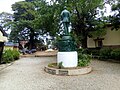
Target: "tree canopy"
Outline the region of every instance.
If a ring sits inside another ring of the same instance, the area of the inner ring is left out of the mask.
[[[120,27],[120,1],[119,0],[115,0],[117,1],[112,5],[112,10],[114,13],[114,15],[110,16],[110,23],[111,23],[113,27],[112,26],[112,31],[114,29],[118,30]]]
[[[97,12],[99,7],[100,9],[103,5],[104,1],[102,0],[71,0],[71,2],[69,1],[70,4],[68,6],[70,5],[71,10],[72,10],[71,12],[73,13],[72,18],[72,24],[73,30],[78,37],[80,41],[81,39],[81,44],[83,48],[87,48],[87,37],[94,36],[89,34],[91,34],[91,32],[98,31],[102,29],[103,29],[104,25],[103,21],[99,18],[98,19],[96,15],[98,14]]]
[[[0,27],[1,25],[4,29],[5,27],[5,30],[8,30],[11,26],[10,27],[9,22],[13,21],[12,20],[12,14],[6,12],[2,12],[1,14],[0,12]]]
[[[13,15],[13,20],[11,23],[11,30],[12,28],[11,35],[11,39],[15,40],[18,36],[23,38],[24,39],[28,39],[32,47],[32,43],[35,42],[38,36],[41,35],[48,33],[51,35],[49,36],[56,36],[57,33],[57,36],[60,30],[61,30],[60,23],[60,14],[63,9],[64,6],[67,6],[67,9],[70,11],[71,15],[71,19],[72,33],[74,37],[75,35],[78,40],[78,45],[81,44],[83,48],[87,48],[87,37],[93,37],[95,38],[100,37],[103,35],[105,35],[104,28],[104,21],[101,17],[97,17],[97,15],[100,7],[101,9],[105,3],[104,0],[52,0],[49,2],[48,2],[45,0],[26,0],[24,1],[17,2],[11,6],[14,12]]]

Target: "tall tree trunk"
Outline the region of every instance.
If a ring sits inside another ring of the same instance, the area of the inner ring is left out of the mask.
[[[82,48],[86,49],[87,47],[87,35],[88,35],[86,30],[82,30]]]
[[[87,36],[84,36],[82,40],[82,48],[86,49],[87,47]]]
[[[35,48],[35,44],[34,35],[35,37],[34,30],[32,29],[30,29],[31,33],[30,34],[29,47],[29,49],[31,49]]]

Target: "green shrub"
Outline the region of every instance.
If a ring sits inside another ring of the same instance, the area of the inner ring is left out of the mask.
[[[10,50],[6,50],[3,52],[2,59],[2,63],[9,63],[13,61],[14,61],[13,53],[12,50],[8,49]]]
[[[87,49],[79,48],[77,51],[78,53],[87,54]]]
[[[111,53],[111,58],[113,59],[120,60],[120,49],[114,49]]]
[[[88,49],[88,52],[87,53],[94,56],[99,56],[99,51],[101,50],[97,49]]]
[[[110,59],[111,57],[111,53],[112,49],[110,48],[102,48],[100,51],[100,59]]]
[[[20,55],[19,51],[15,50],[13,50],[13,54],[14,60],[15,60],[19,59]]]
[[[58,67],[60,69],[64,68],[63,63],[64,62],[59,62]]]
[[[86,54],[78,53],[78,66],[84,67],[82,66],[88,66],[90,62],[92,57],[91,56],[91,55]]]
[[[20,54],[19,53],[17,50],[13,50],[10,49],[6,50],[3,52],[2,59],[2,63],[9,63],[17,59],[19,59]]]

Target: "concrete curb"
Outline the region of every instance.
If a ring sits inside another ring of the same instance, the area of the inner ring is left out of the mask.
[[[53,57],[58,55],[35,55],[35,57]]]
[[[72,68],[68,69],[70,68],[63,69],[59,69],[46,66],[44,69],[45,71],[46,72],[50,74],[57,75],[68,76],[81,75],[90,73],[92,71],[92,67],[88,66],[86,67],[76,68],[70,69]]]

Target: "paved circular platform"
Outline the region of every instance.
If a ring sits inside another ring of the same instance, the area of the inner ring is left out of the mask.
[[[92,67],[89,66],[85,67],[80,67],[72,68],[68,68],[60,69],[46,66],[44,69],[45,71],[46,72],[50,74],[57,75],[63,75],[67,76],[76,75],[81,75],[90,73],[92,71]]]

